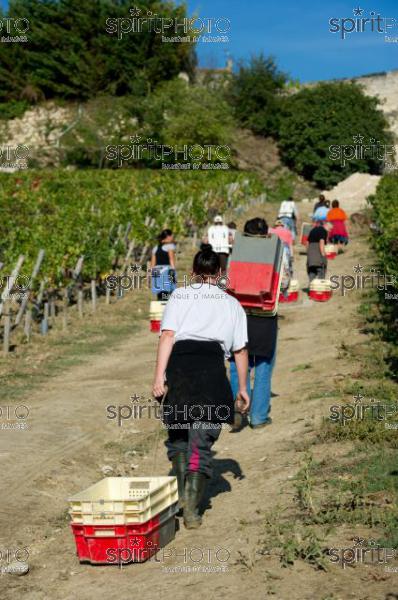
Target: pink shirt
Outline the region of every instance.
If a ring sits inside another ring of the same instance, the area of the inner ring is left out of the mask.
[[[289,229],[279,226],[274,228],[269,228],[269,233],[276,234],[284,243],[288,245],[290,249],[292,249],[293,243],[293,236]]]

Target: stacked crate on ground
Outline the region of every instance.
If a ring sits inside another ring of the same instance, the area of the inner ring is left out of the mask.
[[[337,250],[335,245],[333,244],[326,244],[325,247],[325,252],[327,259],[329,259],[334,260],[337,255]]]
[[[297,302],[299,293],[299,284],[298,280],[291,279],[290,284],[287,292],[287,296],[283,295],[285,294],[280,293],[280,296],[279,301],[282,303],[288,303]]]
[[[118,564],[132,562],[144,562],[175,538],[175,517],[178,510],[178,495],[176,477],[107,477],[69,499],[69,512],[79,561],[94,564]]]
[[[248,313],[266,316],[273,316],[277,313],[282,277],[283,244],[275,234],[263,237],[253,237],[237,233],[235,239],[233,250],[228,264],[228,291],[232,296],[236,297]]]
[[[163,315],[164,309],[166,305],[166,302],[156,301],[150,301],[150,328],[151,332],[159,332]]]
[[[327,301],[331,298],[332,294],[331,285],[330,280],[320,279],[315,279],[310,283],[310,287],[309,296],[310,298],[316,301],[322,302]]]

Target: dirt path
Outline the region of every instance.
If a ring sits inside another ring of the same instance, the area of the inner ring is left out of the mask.
[[[247,428],[237,435],[224,430],[215,447],[216,474],[208,493],[210,510],[205,511],[203,527],[197,532],[179,531],[167,554],[155,561],[123,568],[80,565],[75,556],[74,543],[65,513],[67,497],[102,477],[100,467],[109,463],[115,468],[115,448],[125,449],[126,440],[137,440],[137,449],[158,426],[154,420],[131,421],[120,430],[114,422],[106,419],[106,405],[126,404],[133,393],[149,395],[157,337],[148,333],[146,325],[115,349],[94,357],[90,364],[72,368],[29,397],[29,431],[1,432],[0,458],[2,469],[2,488],[0,493],[1,547],[29,547],[31,572],[25,577],[0,576],[0,597],[4,600],[17,598],[33,600],[85,600],[106,596],[108,600],[142,598],[231,598],[295,600],[383,599],[392,588],[391,581],[368,581],[362,593],[364,572],[334,568],[324,574],[301,562],[283,570],[276,557],[256,555],[266,518],[276,506],[286,507],[291,504],[293,492],[290,479],[298,470],[304,452],[297,451],[297,443],[306,439],[318,421],[329,412],[327,400],[307,400],[309,393],[321,383],[333,384],[334,376],[348,373],[349,365],[343,360],[336,361],[338,347],[349,331],[350,340],[362,335],[351,328],[352,316],[359,297],[335,295],[329,304],[312,303],[302,293],[299,304],[282,307],[277,361],[273,383],[272,426],[256,434]],[[354,241],[347,253],[331,263],[329,273],[351,273],[361,254],[360,242]],[[152,465],[153,453],[128,459],[138,464],[134,474],[148,474]],[[171,567],[220,567],[224,565],[226,572],[171,572]],[[157,473],[168,473],[169,466],[160,441],[157,460]],[[302,286],[306,284],[305,257],[297,256],[298,277]],[[202,550],[204,559],[198,562]]]

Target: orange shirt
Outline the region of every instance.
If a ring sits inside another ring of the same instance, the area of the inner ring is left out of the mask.
[[[340,209],[342,208],[336,207],[338,208],[333,208],[328,212],[327,217],[327,221],[344,221],[348,219],[347,215],[344,210]]]

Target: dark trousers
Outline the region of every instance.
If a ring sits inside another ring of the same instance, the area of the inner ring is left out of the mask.
[[[307,270],[310,282],[317,278],[318,279],[324,279],[326,274],[326,266],[315,266],[309,267],[308,265]]]
[[[186,454],[188,466],[187,471],[203,473],[206,477],[211,478],[213,469],[211,448],[221,433],[221,424],[207,423],[196,421],[184,429],[168,429],[168,438],[165,443],[169,460],[172,461],[175,455],[181,452]]]

